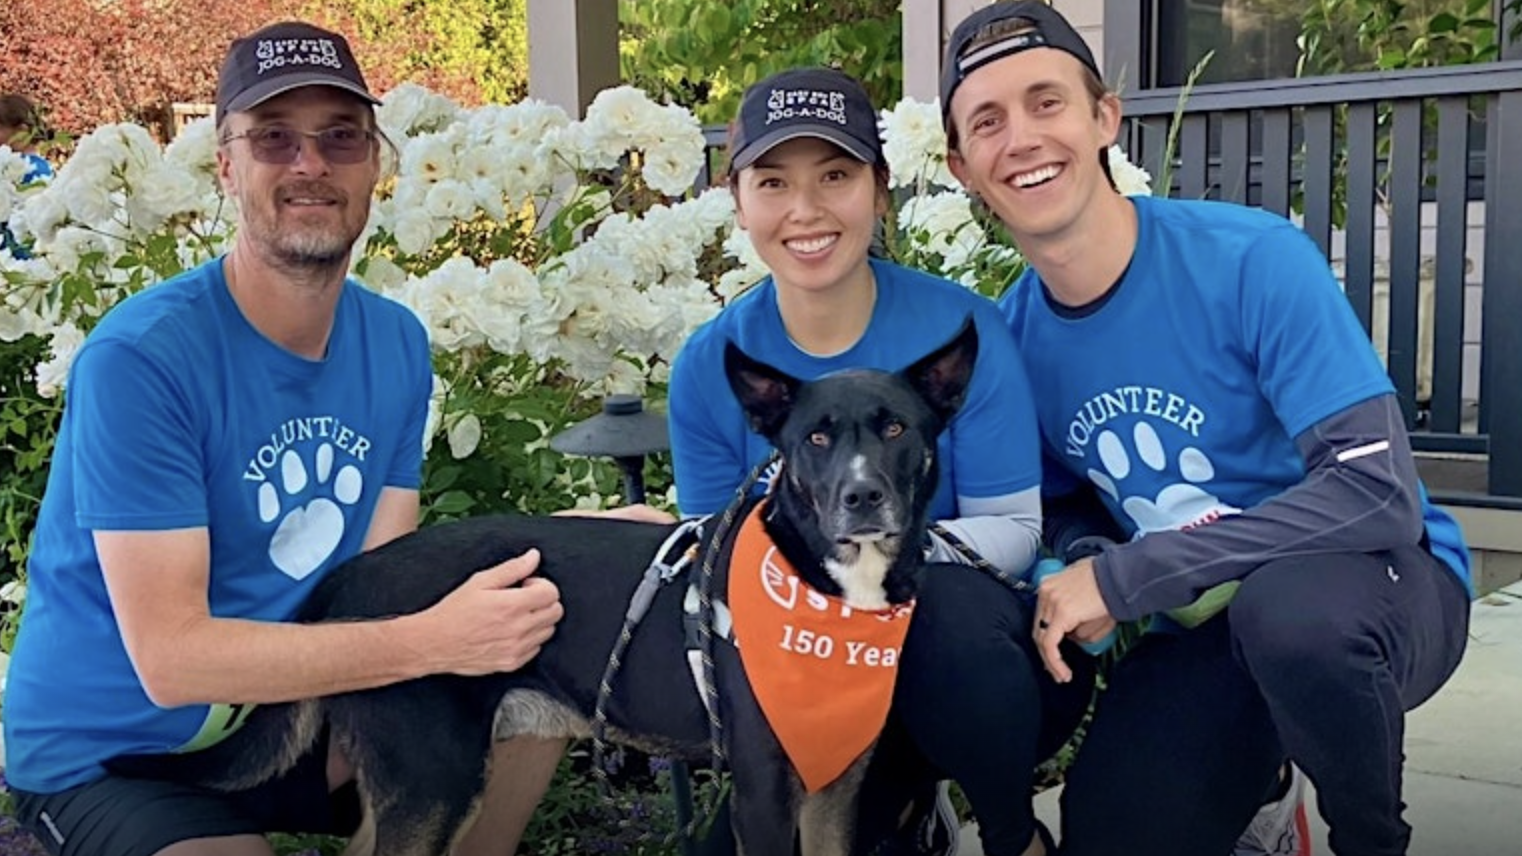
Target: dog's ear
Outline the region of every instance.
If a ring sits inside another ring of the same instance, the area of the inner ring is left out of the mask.
[[[732,342],[727,342],[724,357],[726,375],[732,390],[747,415],[753,430],[769,439],[774,439],[789,415],[795,402],[800,381],[766,364],[751,358]]]
[[[950,341],[908,367],[902,373],[944,422],[948,422],[962,404],[971,379],[978,350],[978,332],[972,316],[968,315],[959,331]]]

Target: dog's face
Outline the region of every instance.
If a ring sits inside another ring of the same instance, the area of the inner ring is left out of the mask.
[[[922,539],[927,509],[937,484],[936,441],[960,405],[970,381],[977,350],[977,331],[970,318],[952,340],[899,373],[864,370],[845,372],[805,383],[747,356],[731,343],[726,350],[726,374],[754,429],[781,451],[784,463],[775,501],[791,517],[850,603],[863,608],[879,608],[895,598],[883,581],[906,543],[917,549]]]

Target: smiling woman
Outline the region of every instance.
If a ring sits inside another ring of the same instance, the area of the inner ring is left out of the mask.
[[[770,274],[687,340],[673,367],[668,410],[680,507],[686,515],[719,512],[770,450],[723,389],[723,348],[730,341],[794,377],[808,379],[857,368],[902,369],[905,355],[930,350],[971,320],[979,336],[976,370],[964,406],[941,436],[933,463],[940,468],[930,510],[939,525],[1013,577],[1026,573],[1036,558],[1040,532],[1039,469],[1025,373],[989,301],[956,283],[870,256],[875,231],[889,206],[889,173],[872,105],[858,82],[837,71],[809,67],[776,74],[747,90],[732,130],[729,180],[737,222]],[[898,847],[927,834],[939,853],[954,850],[955,826],[942,824],[936,770],[959,782],[979,819],[986,853],[1021,853],[1039,837],[1025,792],[1038,755],[1036,732],[1044,714],[1055,733],[1074,722],[1084,703],[1075,690],[1071,709],[1044,711],[1030,644],[1028,605],[989,576],[964,565],[937,565],[927,575],[901,662],[894,708],[869,772],[892,785],[864,796],[858,837],[867,847],[891,838]],[[937,562],[967,561],[934,535],[928,553]],[[804,478],[796,470],[769,474],[763,481]],[[893,442],[894,428],[884,426],[881,442]],[[948,714],[966,727],[946,729]],[[913,819],[900,829],[898,820],[908,809]],[[958,651],[954,667],[943,655]]]

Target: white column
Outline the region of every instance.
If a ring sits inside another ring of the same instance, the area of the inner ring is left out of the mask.
[[[1101,71],[1112,86],[1115,82],[1109,80],[1110,70],[1105,67],[1105,58],[1103,34],[1104,8],[1105,0],[1053,0],[1052,6],[1064,15],[1085,40],[1100,66]]]
[[[945,42],[957,24],[979,7],[987,4],[990,0],[904,0],[902,13],[903,45],[904,96],[927,102],[938,97],[940,65]]]
[[[598,91],[620,84],[618,45],[618,0],[527,0],[527,31],[529,62],[529,96],[559,105],[574,117],[579,118]]]

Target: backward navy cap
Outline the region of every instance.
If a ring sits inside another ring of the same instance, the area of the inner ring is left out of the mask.
[[[948,42],[940,78],[940,107],[944,124],[949,122],[951,100],[960,84],[974,71],[991,62],[1028,49],[1046,47],[1064,51],[1077,59],[1098,77],[1103,79],[1092,52],[1082,37],[1060,13],[1041,0],[1022,0],[1013,3],[999,0],[974,12],[957,26]],[[1006,35],[985,40],[978,38],[994,24],[1024,18],[1030,26],[1012,30]]]

